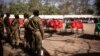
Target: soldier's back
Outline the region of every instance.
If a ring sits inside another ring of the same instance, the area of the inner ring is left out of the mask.
[[[5,17],[4,22],[4,23],[6,27],[10,26],[9,22],[9,18],[7,17]]]
[[[35,29],[39,29],[40,24],[39,26],[40,18],[41,17],[34,17],[30,19],[32,27]]]

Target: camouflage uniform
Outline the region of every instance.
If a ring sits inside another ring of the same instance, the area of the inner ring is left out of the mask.
[[[35,18],[35,16],[29,20],[29,27],[31,30],[32,34],[32,38],[31,45],[32,51],[33,51],[38,54],[40,55],[41,53],[42,41],[44,32],[43,34],[43,30],[40,23],[40,18],[36,16]]]
[[[3,39],[4,31],[4,26],[3,21],[3,17],[0,17],[0,56],[3,56],[3,45],[1,40]]]
[[[25,41],[26,43],[24,44],[29,46],[30,42],[31,38],[30,40],[31,33],[30,29],[28,27],[29,20],[27,19],[25,19],[24,22],[24,28],[25,30],[24,35]]]
[[[3,18],[0,18],[0,40],[3,39],[4,31],[4,29]]]
[[[11,34],[10,36],[11,32],[11,26],[9,22],[9,17],[5,17],[4,22],[5,27],[7,35],[7,39],[6,40],[11,43]]]
[[[12,44],[18,46],[19,44],[20,39],[19,32],[20,32],[19,29],[18,19],[14,19],[14,20],[11,25],[12,25],[12,34],[11,32],[12,36]]]

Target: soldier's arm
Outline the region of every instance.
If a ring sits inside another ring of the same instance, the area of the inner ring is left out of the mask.
[[[17,20],[14,20],[11,25],[11,30],[12,28],[11,36],[15,31],[16,27],[15,22]]]
[[[39,27],[42,37],[43,40],[44,38],[44,32],[40,19],[39,22]]]
[[[3,19],[3,23],[5,27],[6,25],[6,19]]]
[[[14,20],[12,23],[12,29],[15,30],[18,28],[17,24],[17,20]]]
[[[4,31],[7,31],[6,27],[6,23],[7,23],[5,18],[3,19]]]
[[[32,24],[32,20],[29,20],[28,28],[31,28],[29,29],[34,30],[34,28],[32,26],[33,22]]]
[[[26,25],[26,20],[25,18],[23,25],[24,28]]]
[[[4,25],[4,20],[2,20],[3,28],[5,24]]]

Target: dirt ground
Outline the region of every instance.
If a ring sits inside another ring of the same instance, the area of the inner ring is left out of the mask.
[[[69,28],[67,33],[66,31],[64,32],[56,32],[58,33],[52,32],[45,32],[45,39],[43,41],[43,46],[42,44],[44,54],[42,55],[45,56],[100,56],[100,38],[99,36],[95,36],[94,34],[94,30],[95,26],[94,24],[84,24],[84,34],[80,35],[82,34],[75,34],[70,32],[70,30]],[[30,56],[29,53],[28,49],[27,51],[25,47],[24,49],[22,45],[21,44],[20,48],[16,49],[12,49],[12,46],[7,43],[3,44],[3,56]]]

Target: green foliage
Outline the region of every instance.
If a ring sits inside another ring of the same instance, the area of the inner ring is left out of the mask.
[[[40,6],[39,0],[30,0],[27,6],[30,6],[28,8],[31,13],[32,11],[39,8]]]
[[[15,14],[22,14],[26,12],[27,12],[27,5],[23,3],[19,3],[15,4],[11,4],[10,8],[8,9],[10,9],[10,13]]]
[[[48,12],[48,14],[54,15],[57,14],[57,8],[56,10],[55,6],[51,6],[53,7],[49,7]]]
[[[43,0],[28,0],[30,1],[27,3],[11,3],[9,8],[4,9],[6,10],[3,9],[2,10],[0,9],[1,12],[3,10],[5,11],[3,12],[7,11],[13,14],[22,14],[27,13],[31,15],[33,13],[33,9],[34,11],[36,9],[40,11],[40,14],[44,15],[43,14],[47,15],[51,15],[62,14],[60,15],[69,14],[93,14],[93,9],[91,9],[88,5],[88,0],[74,0],[76,1],[72,0],[59,0],[61,4],[59,4],[59,7],[56,7],[53,3],[53,5],[49,2],[52,1],[52,2],[56,0],[44,0],[45,2],[42,3],[41,1]],[[95,4],[97,7],[97,10],[100,10],[100,8],[98,6],[99,6],[97,2]],[[80,5],[79,3],[80,1]],[[1,5],[0,7],[1,9]]]
[[[40,14],[57,14],[57,10],[55,6],[42,5],[40,1],[39,3],[39,0],[30,0],[29,3],[12,3],[9,8],[10,9],[10,13],[15,14],[21,14],[25,13],[32,14],[33,10],[37,9],[38,10],[40,11]]]

